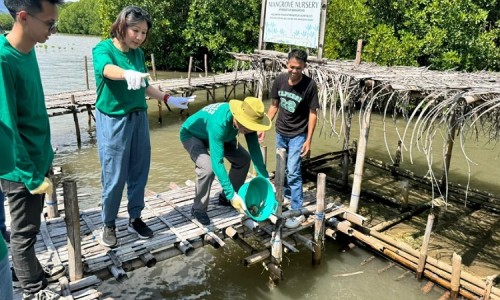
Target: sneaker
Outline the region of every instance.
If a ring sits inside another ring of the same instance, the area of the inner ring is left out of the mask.
[[[100,238],[100,243],[103,245],[108,247],[112,247],[116,246],[117,242],[116,233],[116,227],[114,226],[109,227],[107,226],[103,226],[103,227]]]
[[[129,220],[128,231],[131,233],[136,233],[140,239],[147,239],[152,238],[154,234],[152,230],[143,222],[141,218],[137,218],[135,219],[131,219]]]
[[[65,274],[66,269],[65,269],[64,265],[50,265],[44,266],[42,265],[45,275],[45,277],[48,283],[50,283],[57,282],[59,278],[63,277]],[[14,288],[20,288],[22,287],[20,282],[16,275],[16,274],[13,267],[11,267],[12,284]]]
[[[28,299],[49,300],[61,299],[62,297],[58,294],[52,291],[45,289],[43,290],[41,290],[34,294],[23,293],[23,297],[22,298],[23,300]]]
[[[206,212],[201,212],[195,211],[192,207],[191,213],[194,218],[203,225],[210,225],[210,219],[208,216]]]
[[[223,206],[232,206],[230,201],[228,200],[227,199],[224,193],[222,191],[219,195],[218,201],[218,205]]]
[[[46,278],[48,283],[50,283],[57,282],[59,278],[65,276],[66,270],[63,264],[59,265],[50,265],[42,266],[45,274],[45,278]]]
[[[10,243],[10,231],[6,230],[7,231],[2,231],[2,233],[1,233],[6,243]]]
[[[298,227],[306,220],[305,216],[302,215],[297,217],[288,218],[285,223],[285,227],[289,228],[290,229],[294,229]]]
[[[285,207],[290,207],[291,203],[291,199],[287,197],[284,197],[283,199],[282,206]]]

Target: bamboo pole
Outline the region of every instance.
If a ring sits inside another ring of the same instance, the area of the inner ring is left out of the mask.
[[[79,208],[77,194],[77,187],[75,181],[66,181],[63,183],[63,187],[65,210],[65,221],[67,229],[68,238],[67,240],[69,273],[70,281],[78,280],[83,278],[83,269],[81,245],[80,226],[80,221]]]
[[[447,136],[445,146],[444,160],[442,170],[441,185],[441,189],[444,190],[446,185],[448,181],[448,176],[450,167],[452,152],[454,144],[454,140],[456,133],[457,128],[456,124],[456,113],[454,110],[451,114],[450,120],[448,126]]]
[[[156,82],[157,79],[157,74],[155,62],[155,58],[153,52],[151,55],[152,70],[153,72],[153,77]]]
[[[207,54],[204,54],[204,65],[205,77],[208,77],[208,61]],[[208,90],[207,91],[208,93]],[[208,100],[208,97],[207,98]]]
[[[55,175],[54,174],[53,167],[51,167],[51,169],[49,173],[49,177],[53,184],[53,189],[52,194],[46,194],[46,199],[45,203],[47,207],[46,209],[47,213],[47,217],[50,219],[55,218],[60,216],[58,209],[57,194],[56,190],[57,184],[57,179]],[[1,206],[4,203],[0,203]]]
[[[450,288],[451,290],[450,295],[453,300],[456,300],[459,294],[461,273],[461,263],[462,259],[458,254],[454,253],[453,252],[452,263],[452,271],[450,283]]]
[[[372,227],[371,230],[374,231],[380,232],[384,231],[397,224],[405,220],[410,218],[415,215],[419,214],[425,210],[429,209],[431,206],[431,202],[427,202],[429,203],[422,204],[407,212],[399,215],[392,219],[378,224]]]
[[[264,37],[265,21],[266,9],[266,5],[267,1],[266,0],[262,0],[261,5],[260,28],[259,26],[259,35],[258,50],[264,50],[265,48]]]
[[[347,111],[343,120],[345,128],[345,134],[343,146],[343,152],[342,175],[342,185],[343,189],[348,189],[349,168],[350,164],[349,155],[350,133],[352,122],[352,117],[353,101],[349,101],[348,105],[346,105]]]
[[[76,106],[75,96],[73,95],[71,95],[72,112],[75,125],[76,134],[77,138],[77,142],[78,148],[81,148],[81,135],[80,130],[79,123]]]
[[[193,59],[191,56],[189,59],[188,75],[188,86],[191,87],[191,72]]]
[[[420,251],[416,274],[417,274],[417,279],[422,279],[422,275],[425,267],[426,257],[427,259],[428,245],[430,240],[430,236],[432,231],[432,228],[435,217],[433,213],[429,213],[427,223],[425,231],[422,245]]]
[[[88,65],[88,60],[87,56],[84,56],[84,65],[85,75],[85,79],[86,89],[88,90],[90,89],[89,82]]]
[[[361,118],[361,123],[360,136],[357,149],[356,163],[354,172],[354,176],[352,190],[350,201],[349,212],[357,213],[358,209],[359,201],[361,190],[361,186],[364,169],[365,156],[369,134],[371,113],[371,108],[368,108],[364,115]]]
[[[281,216],[282,212],[282,206],[284,194],[284,187],[285,175],[287,154],[285,148],[278,148],[276,156],[276,172],[274,182],[276,190],[276,197],[278,201],[278,208],[276,214],[277,216]]]
[[[322,251],[324,239],[324,218],[325,196],[326,178],[326,174],[320,173],[317,178],[317,189],[316,216],[314,228],[314,250],[312,256],[312,265],[319,265],[321,262]]]
[[[322,60],[323,56],[324,47],[325,31],[326,26],[327,10],[327,0],[322,0],[321,2],[320,23],[319,40],[317,58]]]
[[[355,61],[355,65],[357,66],[361,64],[362,59],[362,55],[363,41],[362,39],[358,39],[357,44],[356,56]]]

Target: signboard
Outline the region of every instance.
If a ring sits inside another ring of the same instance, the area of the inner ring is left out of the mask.
[[[302,46],[310,48],[318,48],[318,39],[320,27],[321,0],[297,1],[271,0],[267,0],[265,15],[264,36],[264,41],[269,42]]]

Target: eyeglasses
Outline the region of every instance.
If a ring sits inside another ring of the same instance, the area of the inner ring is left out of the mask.
[[[26,13],[35,19],[43,23],[47,26],[48,26],[48,31],[53,33],[54,32],[57,30],[58,22],[56,21],[44,21],[38,18],[32,14],[28,12]]]

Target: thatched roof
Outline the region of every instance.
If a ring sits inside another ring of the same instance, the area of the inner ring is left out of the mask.
[[[500,73],[490,72],[469,73],[454,71],[435,71],[420,67],[385,67],[370,63],[362,63],[357,65],[352,61],[333,61],[311,57],[308,61],[307,73],[318,83],[320,97],[322,122],[330,125],[332,133],[341,136],[346,132],[343,126],[339,125],[346,116],[346,110],[355,105],[361,108],[360,118],[371,113],[372,109],[377,109],[384,115],[384,122],[402,116],[408,121],[406,127],[398,133],[404,149],[409,150],[411,160],[411,149],[415,146],[427,155],[429,167],[433,162],[431,147],[437,131],[453,133],[453,139],[460,139],[461,150],[465,152],[463,144],[468,137],[484,136],[490,142],[497,143],[500,139]],[[232,53],[236,59],[249,61],[253,68],[264,70],[268,72],[281,72],[286,65],[287,54],[273,51],[256,51],[251,54]],[[430,166],[428,175],[435,177]]]

